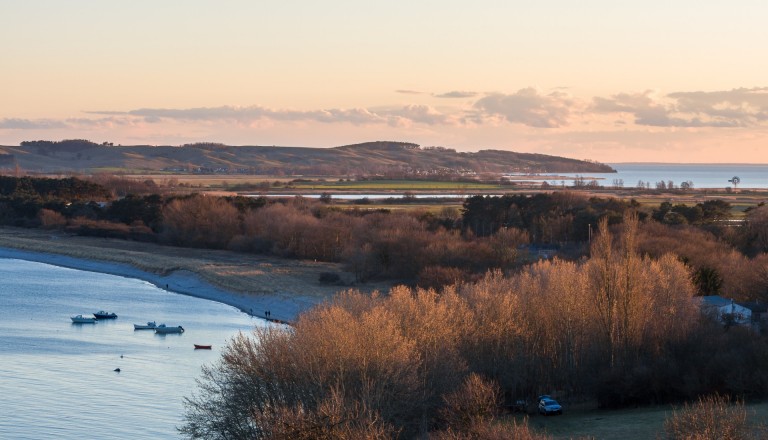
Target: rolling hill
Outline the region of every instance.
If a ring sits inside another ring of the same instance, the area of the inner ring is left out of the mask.
[[[399,173],[422,174],[440,174],[530,172],[559,172],[563,173],[614,172],[609,166],[594,162],[547,155],[495,150],[483,150],[476,152],[462,152],[440,147],[423,147],[410,143],[381,141],[327,148],[260,146],[233,146],[211,143],[190,144],[182,146],[116,146],[109,144],[98,144],[82,140],[66,140],[61,142],[41,141],[22,142],[21,146],[0,146],[0,169],[12,169],[17,167],[26,171],[47,173],[62,172],[94,173],[103,171],[114,172],[200,172],[223,173],[346,175]]]

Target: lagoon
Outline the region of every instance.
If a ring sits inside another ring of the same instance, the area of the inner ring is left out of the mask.
[[[196,391],[195,379],[200,377],[201,367],[218,362],[221,351],[230,339],[240,332],[250,332],[256,326],[270,325],[228,305],[169,292],[141,280],[64,268],[14,259],[0,258],[0,409],[0,432],[3,438],[24,439],[77,439],[85,437],[125,439],[142,438],[179,438],[176,429],[183,421],[183,399]],[[150,331],[133,331],[133,323],[144,323],[151,320],[184,327],[187,331],[180,335],[157,335]],[[116,312],[119,318],[91,324],[72,324],[69,317],[80,313],[87,315],[102,309]],[[195,350],[193,344],[213,344],[213,350]]]

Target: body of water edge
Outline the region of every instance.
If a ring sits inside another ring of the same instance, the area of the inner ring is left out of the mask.
[[[97,438],[124,439],[151,438],[156,439],[179,438],[176,428],[183,423],[183,398],[193,395],[203,365],[210,365],[218,361],[221,349],[239,332],[251,332],[254,326],[270,325],[228,305],[169,292],[139,280],[57,267],[40,263],[0,258],[0,413],[0,437],[11,439],[66,439]],[[132,324],[149,321],[184,326],[184,334],[157,335],[151,330],[135,331]],[[116,320],[101,320],[94,324],[72,324],[70,316],[78,314],[89,315],[99,310],[114,311],[119,315]],[[213,350],[194,350],[194,344],[212,344]]]
[[[703,188],[722,189],[734,186],[731,180],[735,177],[739,177],[738,188],[747,188],[764,189],[768,188],[768,164],[681,164],[659,163],[619,163],[611,165],[618,173],[569,173],[553,175],[551,181],[546,174],[540,176],[547,182],[554,185],[560,185],[562,181],[559,176],[570,178],[581,177],[589,180],[595,178],[600,186],[614,186],[617,181],[621,182],[625,188],[637,187],[640,182],[650,185],[650,188],[655,188],[657,182],[663,181],[667,183],[671,180],[676,188],[683,182],[691,182],[694,188]]]

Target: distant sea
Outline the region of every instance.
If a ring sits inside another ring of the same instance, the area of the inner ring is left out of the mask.
[[[569,178],[582,177],[588,181],[594,179],[602,186],[614,186],[615,182],[622,181],[624,187],[637,187],[640,182],[649,183],[651,188],[656,188],[655,183],[663,180],[666,184],[671,180],[677,188],[683,182],[691,182],[694,188],[713,188],[720,189],[734,186],[730,181],[735,177],[739,178],[738,188],[768,188],[768,164],[683,164],[661,163],[617,163],[609,164],[618,173],[565,173],[552,176],[552,180],[546,179],[547,175],[542,175],[549,184],[560,185],[563,181],[559,177]]]

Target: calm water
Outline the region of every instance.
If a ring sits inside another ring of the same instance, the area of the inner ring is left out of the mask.
[[[0,427],[0,437],[9,439],[150,438],[154,439],[179,438],[175,428],[182,423],[183,398],[196,390],[195,379],[199,377],[203,364],[215,364],[224,345],[240,331],[249,332],[255,325],[266,325],[263,321],[252,318],[236,309],[219,303],[167,292],[143,281],[11,259],[0,259]],[[133,323],[144,323],[151,320],[170,325],[182,325],[187,332],[180,335],[156,335],[151,331],[133,331]],[[72,324],[69,317],[76,314],[88,315],[101,309],[117,312],[117,320],[100,321],[95,324]],[[213,350],[193,350],[194,343],[213,345]]]
[[[641,164],[610,164],[618,173],[581,173],[580,175],[588,179],[595,177],[601,186],[612,186],[615,179],[622,179],[625,187],[636,187],[639,181],[649,182],[651,188],[655,188],[655,183],[661,181],[673,181],[676,187],[685,181],[691,181],[694,188],[715,188],[720,189],[733,186],[729,181],[735,176],[740,178],[739,188],[768,188],[768,165],[764,164],[655,164],[643,163]],[[561,180],[553,180],[548,183],[559,185]],[[565,174],[562,176],[575,177],[577,174]]]

